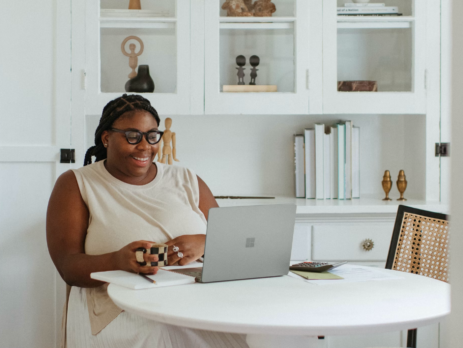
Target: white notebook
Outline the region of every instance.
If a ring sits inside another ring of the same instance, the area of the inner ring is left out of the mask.
[[[195,278],[190,276],[159,269],[156,275],[149,275],[150,278],[156,281],[156,283],[151,283],[146,279],[139,275],[124,271],[111,271],[91,273],[91,278],[102,281],[136,290],[141,289],[181,285],[195,283]]]

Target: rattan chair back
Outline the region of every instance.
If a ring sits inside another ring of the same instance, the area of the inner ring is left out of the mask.
[[[417,274],[446,282],[449,282],[449,225],[445,214],[436,213],[400,205],[397,214],[387,261],[385,268],[400,271]]]

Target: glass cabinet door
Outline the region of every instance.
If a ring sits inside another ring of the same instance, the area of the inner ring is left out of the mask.
[[[311,32],[315,24],[311,21],[311,16],[316,16],[316,11],[321,17],[321,1],[293,0],[273,0],[274,7],[270,6],[266,12],[255,3],[253,10],[249,4],[254,1],[245,1],[249,8],[235,10],[228,7],[226,0],[206,0],[205,17],[205,114],[307,114],[309,110],[309,91],[311,82],[315,85],[316,79],[309,81],[309,70],[311,63],[316,64],[317,57],[312,57],[309,51]],[[319,58],[321,66],[321,40],[320,42]],[[319,10],[309,11],[311,7],[316,9],[318,5]],[[312,109],[316,109],[315,102]]]
[[[323,43],[324,55],[324,94],[323,113],[383,113],[422,114],[426,112],[426,56],[425,52],[426,32],[426,0],[391,0],[371,1],[366,4],[355,4],[348,0],[324,0],[324,19]]]
[[[132,94],[141,94],[150,101],[155,109],[161,114],[188,114],[190,110],[190,1],[180,0],[171,0],[141,1],[142,9],[128,9],[130,0],[88,0],[86,12],[86,69],[87,83],[86,100],[87,114],[100,114],[107,102],[125,93]],[[150,87],[154,84],[154,90]]]

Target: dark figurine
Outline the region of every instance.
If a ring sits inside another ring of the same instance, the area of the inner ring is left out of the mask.
[[[246,58],[242,55],[240,55],[236,57],[236,64],[240,67],[236,68],[238,71],[237,75],[238,77],[238,85],[245,85],[244,78],[245,74],[244,73],[245,68],[243,68],[246,63]]]
[[[155,90],[155,85],[149,73],[149,65],[139,65],[138,70],[138,74],[133,78],[127,81],[125,88],[126,92],[148,93],[147,92],[151,93]]]
[[[251,75],[251,80],[249,84],[252,85],[256,85],[256,83],[255,81],[257,77],[257,73],[258,69],[255,68],[259,65],[260,61],[259,57],[255,55],[254,55],[250,57],[250,63],[252,67],[250,77]]]

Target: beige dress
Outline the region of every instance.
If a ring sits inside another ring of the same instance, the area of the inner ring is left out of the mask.
[[[145,240],[163,243],[182,235],[197,234],[205,234],[207,221],[199,208],[199,189],[196,175],[190,170],[185,168],[156,163],[158,171],[155,180],[145,185],[133,185],[122,182],[111,175],[106,169],[103,160],[74,171],[82,197],[89,210],[89,224],[85,244],[85,252],[93,256],[116,251],[134,241]],[[187,329],[150,321],[123,311],[112,302],[107,293],[105,285],[97,288],[82,289],[77,287],[72,288],[68,297],[66,332],[67,348],[82,347],[100,348],[108,347],[247,347],[244,336],[238,335]]]

